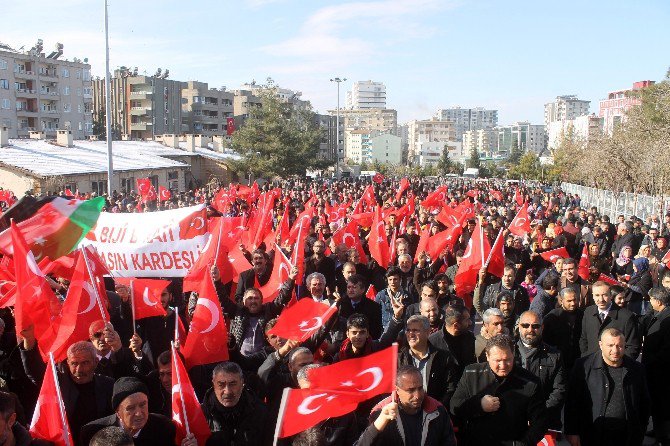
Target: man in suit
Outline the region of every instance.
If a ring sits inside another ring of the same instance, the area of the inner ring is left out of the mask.
[[[360,275],[356,274],[347,279],[347,296],[342,298],[338,301],[339,315],[342,318],[347,319],[354,314],[362,314],[366,316],[369,324],[369,333],[372,339],[380,339],[382,332],[382,317],[380,304],[365,297],[366,288],[365,279]]]
[[[625,340],[625,354],[632,358],[636,359],[640,351],[640,340],[638,332],[637,322],[633,313],[616,305],[612,300],[610,293],[610,285],[601,281],[593,283],[592,290],[595,304],[586,308],[584,312],[580,341],[580,351],[582,356],[586,356],[599,350],[599,341],[601,333],[607,328],[615,328],[623,333]]]
[[[235,295],[235,299],[239,304],[241,301],[247,288],[257,287],[256,281],[261,286],[265,285],[271,277],[272,269],[269,265],[269,258],[266,252],[261,249],[255,249],[251,255],[252,268],[251,268],[240,273],[238,280],[238,284]]]
[[[123,428],[133,439],[135,446],[150,445],[174,445],[176,429],[171,420],[163,415],[148,413],[148,389],[138,378],[130,377],[121,377],[114,383],[113,392],[111,399],[115,414],[95,420],[82,427],[78,443],[82,446],[89,445],[91,438],[100,430],[106,427],[115,426]],[[188,436],[181,442],[182,446],[197,446],[194,437]]]

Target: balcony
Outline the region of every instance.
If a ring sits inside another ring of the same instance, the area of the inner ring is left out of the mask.
[[[153,96],[153,92],[149,91],[131,91],[130,94],[131,99],[149,99]]]
[[[59,113],[58,109],[52,108],[48,108],[46,109],[42,109],[42,113],[47,114],[55,114]]]
[[[57,70],[42,69],[39,71],[39,75],[40,77],[57,78],[59,77],[56,71]]]
[[[22,78],[26,79],[35,77],[35,71],[25,70],[14,71],[14,77],[17,78]]]
[[[17,116],[36,116],[38,112],[37,109],[31,108],[25,107],[27,108],[21,108],[16,110]]]
[[[32,89],[27,89],[19,88],[21,89],[16,89],[16,96],[19,97],[32,97],[36,95],[36,91]]]
[[[144,131],[149,130],[151,129],[152,123],[131,123],[131,130],[134,131]]]
[[[132,107],[130,111],[130,114],[134,116],[142,116],[147,115],[151,111],[151,107]]]

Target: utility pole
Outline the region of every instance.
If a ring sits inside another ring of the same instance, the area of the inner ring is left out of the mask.
[[[340,171],[339,164],[340,154],[339,156],[340,150],[339,128],[340,116],[340,83],[344,82],[348,79],[336,77],[329,80],[337,83],[337,98],[336,121],[336,167],[335,176],[338,180],[340,177]]]

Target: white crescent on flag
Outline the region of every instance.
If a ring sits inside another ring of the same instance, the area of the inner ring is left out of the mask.
[[[201,331],[201,333],[207,333],[213,330],[217,325],[219,321],[219,312],[215,304],[211,300],[204,298],[197,298],[197,305],[201,305],[205,307],[211,314],[211,321],[210,325],[206,329]]]

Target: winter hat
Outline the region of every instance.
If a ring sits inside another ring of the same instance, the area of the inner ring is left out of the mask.
[[[136,393],[143,393],[148,396],[148,387],[138,379],[134,377],[121,377],[114,383],[112,397],[112,407],[116,410],[122,401],[129,396]]]

